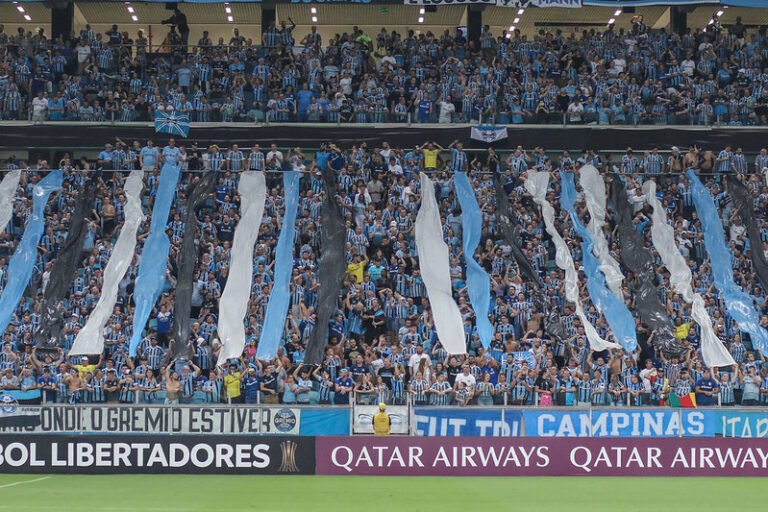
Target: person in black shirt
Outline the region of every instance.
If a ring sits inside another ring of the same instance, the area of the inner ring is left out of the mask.
[[[175,7],[173,16],[166,20],[164,20],[160,23],[176,26],[178,29],[181,39],[182,48],[181,49],[183,53],[186,53],[188,44],[190,29],[187,20],[186,15],[177,8]]]

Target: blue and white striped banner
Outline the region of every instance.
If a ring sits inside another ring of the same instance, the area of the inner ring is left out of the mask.
[[[575,230],[582,240],[583,264],[587,279],[587,287],[591,299],[596,308],[604,315],[613,332],[615,338],[629,354],[635,351],[637,342],[634,318],[622,300],[615,296],[608,288],[604,277],[599,268],[599,262],[593,253],[594,247],[590,234],[577,216],[575,209],[576,190],[573,172],[562,172],[561,177],[561,205],[568,212]]]

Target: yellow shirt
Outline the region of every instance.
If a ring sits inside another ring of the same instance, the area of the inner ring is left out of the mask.
[[[375,435],[389,435],[390,431],[390,419],[389,415],[385,412],[379,412],[374,415],[373,420],[373,429]]]
[[[240,372],[236,372],[233,374],[226,375],[224,379],[224,384],[228,398],[236,398],[241,395],[240,376]]]
[[[73,365],[73,366],[78,372],[80,378],[83,378],[85,373],[89,373],[88,372],[92,373],[96,370],[96,365]]]
[[[348,264],[347,269],[347,273],[356,277],[357,283],[361,283],[363,281],[364,273],[365,262],[362,261],[357,263],[353,262]]]
[[[675,327],[675,337],[680,340],[685,339],[688,335],[691,324],[687,323],[683,323],[680,325]]]
[[[424,168],[427,169],[437,168],[437,164],[439,152],[439,150],[434,150],[422,149],[422,153],[424,157]]]

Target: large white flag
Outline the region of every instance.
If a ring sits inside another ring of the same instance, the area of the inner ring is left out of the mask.
[[[13,215],[13,203],[20,178],[21,172],[20,168],[9,172],[0,183],[0,234],[4,231]]]
[[[222,344],[218,359],[218,364],[224,364],[229,358],[239,358],[242,354],[245,343],[244,321],[251,292],[251,286],[253,275],[253,260],[254,246],[259,234],[266,198],[266,184],[263,172],[257,171],[241,172],[238,189],[241,200],[241,217],[235,230],[231,254],[230,275],[220,299],[219,310],[218,334]]]
[[[101,353],[104,349],[104,340],[103,329],[107,321],[112,314],[118,297],[119,285],[133,260],[137,241],[137,231],[144,218],[141,205],[141,193],[143,186],[144,170],[132,170],[126,180],[125,187],[126,205],[124,210],[125,220],[104,272],[101,294],[85,325],[78,334],[69,353],[71,355],[84,355]]]
[[[670,273],[670,282],[674,290],[681,295],[686,302],[692,305],[691,316],[701,329],[701,342],[702,356],[707,366],[712,367],[730,366],[735,362],[724,345],[715,335],[711,319],[705,307],[703,298],[692,289],[692,273],[675,242],[674,228],[667,223],[667,217],[663,206],[656,196],[656,183],[650,180],[644,183],[643,190],[649,205],[653,208],[651,229],[652,241],[664,264]]]
[[[549,173],[528,170],[528,177],[525,181],[525,188],[532,194],[534,202],[541,208],[542,215],[547,233],[551,236],[556,248],[556,264],[560,269],[565,271],[565,283],[566,299],[575,304],[575,311],[582,323],[591,348],[598,352],[612,348],[622,348],[619,344],[606,341],[600,337],[594,326],[590,323],[584,312],[579,295],[578,278],[571,253],[562,236],[558,233],[554,224],[554,209],[546,199],[546,195],[549,179]]]
[[[415,235],[419,261],[419,266],[426,289],[438,338],[449,354],[466,354],[465,335],[461,313],[452,295],[448,246],[444,241],[439,209],[435,196],[433,181],[423,172],[420,177],[421,191],[421,204],[415,225]]]

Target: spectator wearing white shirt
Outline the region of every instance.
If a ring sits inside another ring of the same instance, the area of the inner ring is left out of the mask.
[[[474,376],[470,373],[470,368],[468,364],[464,364],[462,367],[462,373],[456,376],[455,383],[456,387],[458,387],[460,383],[464,383],[469,391],[473,393],[476,385],[476,380]]]

